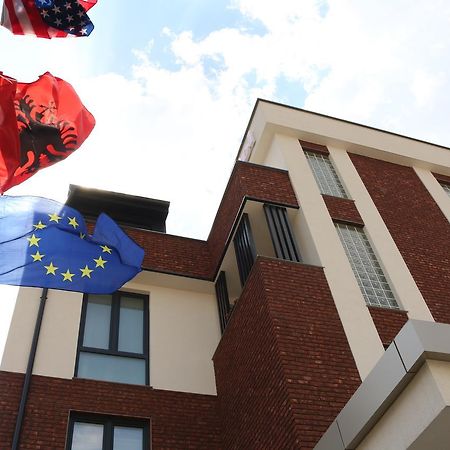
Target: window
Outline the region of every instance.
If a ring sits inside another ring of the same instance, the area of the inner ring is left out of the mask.
[[[122,292],[117,292],[111,295],[85,295],[83,305],[80,329],[76,373],[77,377],[135,384],[148,384],[148,297],[141,295]]]
[[[241,284],[243,287],[250,272],[256,257],[256,251],[248,215],[244,213],[237,230],[234,239],[234,244]]]
[[[398,305],[371,246],[362,228],[344,224],[336,223],[336,228],[360,288],[367,304],[371,306],[375,306],[391,308],[398,308]]]
[[[312,171],[318,185],[321,193],[324,194],[343,198],[347,198],[347,196],[344,189],[332,164],[327,155],[317,153],[308,151],[304,152]]]
[[[215,284],[215,288],[217,301],[218,305],[219,317],[222,335],[225,330],[231,308],[229,300],[227,285],[226,276],[224,271],[221,271],[219,275]]]
[[[90,415],[75,415],[70,418],[67,445],[66,450],[147,450],[149,447],[149,430],[148,423],[144,421],[125,418],[114,418],[102,416]]]
[[[283,259],[291,261],[301,262],[301,258],[296,243],[293,231],[292,231],[288,217],[286,208],[268,204],[264,204],[264,210],[265,214],[275,251],[277,258]]]
[[[445,192],[450,196],[450,184],[445,184],[447,183],[440,182],[440,183]]]

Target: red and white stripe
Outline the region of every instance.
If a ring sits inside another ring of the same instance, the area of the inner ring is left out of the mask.
[[[14,35],[32,35],[43,38],[64,37],[71,36],[65,32],[48,26],[42,19],[35,5],[34,0],[4,0],[3,12],[0,24],[11,31]]]

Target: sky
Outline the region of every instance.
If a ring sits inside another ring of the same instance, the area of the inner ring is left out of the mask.
[[[167,233],[206,239],[228,179],[244,132],[257,98],[263,98],[410,136],[450,147],[450,2],[446,0],[289,0],[133,0],[129,2],[99,0],[89,14],[96,27],[88,38],[48,40],[13,35],[6,29],[0,28],[0,71],[21,81],[30,82],[47,71],[72,83],[85,105],[96,117],[97,126],[82,147],[64,161],[44,170],[6,193],[12,195],[38,195],[64,202],[70,184],[102,189],[170,201]],[[16,288],[0,286],[0,358],[2,353],[16,294]]]

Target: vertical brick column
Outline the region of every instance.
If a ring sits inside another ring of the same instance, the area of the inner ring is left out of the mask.
[[[412,168],[353,154],[350,157],[405,261],[435,320],[439,322],[450,323],[450,224]]]
[[[318,440],[361,382],[330,292],[322,268],[268,258],[258,257],[214,356],[220,415],[222,420],[224,449],[312,449]]]

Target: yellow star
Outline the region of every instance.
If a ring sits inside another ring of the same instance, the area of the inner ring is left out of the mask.
[[[100,267],[105,268],[104,265],[107,261],[102,259],[102,258],[100,255],[98,259],[94,259],[94,260],[96,263],[96,267]]]
[[[61,273],[62,276],[63,274],[63,281],[68,281],[72,282],[72,278],[75,274],[70,273],[69,269],[67,269],[67,271],[65,273]]]
[[[111,254],[112,252],[111,248],[110,248],[106,245],[100,245],[101,249],[102,247],[103,252],[107,252],[107,253]]]
[[[76,217],[71,218],[69,217],[68,216],[69,224],[70,225],[71,225],[76,229],[79,225],[76,220]]]
[[[53,221],[57,223],[59,223],[59,220],[62,218],[55,213],[52,214],[48,214],[48,215],[50,218],[50,222]]]
[[[51,274],[56,275],[56,269],[57,271],[58,267],[54,266],[52,262],[49,263],[51,264],[47,266],[43,266],[47,269],[46,275]]]
[[[91,277],[90,273],[94,271],[90,269],[88,269],[90,268],[86,265],[84,269],[79,269],[82,273],[82,278],[86,276],[89,278],[91,278]]]
[[[84,239],[86,235],[85,234],[80,232],[80,238],[83,239]]]
[[[38,241],[42,239],[37,237],[36,238],[35,234],[31,234],[33,235],[29,238],[26,239],[29,241],[29,247],[34,246],[34,245],[38,247],[39,246]]]
[[[42,258],[46,255],[41,255],[38,250],[34,255],[31,255],[32,259],[33,257],[33,262],[40,261],[42,261]]]
[[[46,228],[46,225],[41,222],[43,221],[39,221],[37,224],[33,224],[33,225],[35,228],[35,230],[42,229]]]

